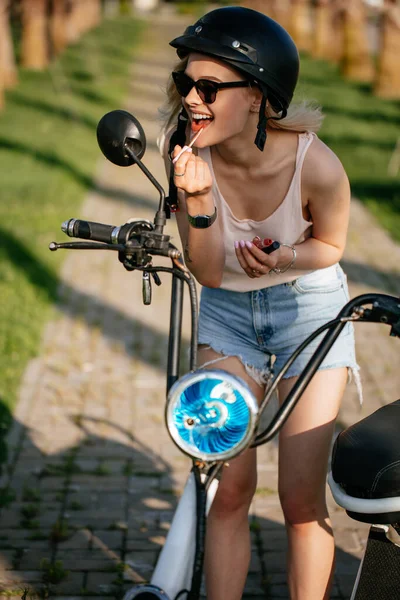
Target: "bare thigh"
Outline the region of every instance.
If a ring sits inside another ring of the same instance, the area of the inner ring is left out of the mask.
[[[229,461],[229,468],[224,468],[216,498],[214,503],[218,505],[218,495],[222,504],[232,501],[235,505],[235,498],[240,505],[244,498],[252,499],[251,498],[255,490],[257,478],[256,467],[256,449],[248,449],[235,458]],[[251,389],[259,404],[264,396],[264,388],[257,384],[248,374],[244,366],[237,357],[226,357],[205,346],[199,346],[198,361],[199,367],[220,357],[221,361],[205,367],[209,369],[222,369],[243,379]]]
[[[279,491],[283,509],[289,521],[306,522],[310,520],[319,506],[322,511],[325,504],[325,487],[327,467],[335,423],[346,384],[347,376],[347,368],[329,369],[318,371],[306,389],[282,430],[279,439]],[[279,388],[280,402],[284,400],[297,378],[284,379]]]

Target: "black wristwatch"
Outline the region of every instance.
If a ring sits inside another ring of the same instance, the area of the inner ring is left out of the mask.
[[[188,214],[188,219],[189,223],[192,227],[200,229],[204,229],[210,227],[215,221],[217,217],[217,210],[216,206],[214,212],[211,216],[209,215],[200,215],[192,216]]]

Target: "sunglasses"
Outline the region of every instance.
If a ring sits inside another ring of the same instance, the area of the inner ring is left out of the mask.
[[[241,81],[221,83],[206,79],[200,79],[196,81],[192,79],[182,71],[172,72],[172,77],[178,93],[182,97],[186,98],[194,86],[197,93],[203,102],[207,104],[211,104],[215,102],[218,91],[222,89],[245,87],[251,86],[249,81]]]

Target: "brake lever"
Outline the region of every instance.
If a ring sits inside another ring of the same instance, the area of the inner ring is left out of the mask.
[[[143,271],[142,280],[142,290],[143,304],[145,305],[149,305],[151,304],[152,296],[152,292],[150,274],[148,271]]]
[[[153,278],[154,282],[157,286],[160,286],[162,282],[157,272],[156,271],[152,271],[151,274]]]
[[[392,326],[390,332],[390,336],[400,337],[400,299],[398,300],[392,297],[387,298],[380,298],[373,303],[372,308],[368,309],[362,309],[360,312],[360,321],[364,321],[388,324]]]
[[[96,250],[100,249],[107,250],[116,250],[121,252],[125,250],[125,246],[120,244],[109,244],[101,242],[73,242],[59,243],[54,241],[49,244],[49,250],[54,252],[60,249],[74,249],[89,250],[91,249]]]

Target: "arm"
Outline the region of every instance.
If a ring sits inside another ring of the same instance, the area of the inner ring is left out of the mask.
[[[179,210],[176,214],[178,228],[183,248],[186,265],[200,284],[207,287],[219,287],[221,283],[225,256],[219,215],[211,226],[205,229],[197,229],[190,226],[187,215],[207,214],[211,216],[214,212],[214,204],[211,191],[212,180],[208,165],[200,158],[187,151],[180,158],[175,165],[172,165],[168,157],[168,150],[169,140],[167,138],[164,149],[164,161],[168,178],[170,168],[174,168],[177,173],[185,173],[185,175],[174,179],[176,185],[178,189]],[[180,147],[176,146],[173,156],[178,154]]]
[[[302,195],[307,197],[307,202],[313,223],[312,236],[300,244],[295,245],[297,256],[295,268],[308,271],[328,267],[339,261],[343,255],[345,246],[348,226],[350,205],[350,188],[347,176],[341,163],[334,153],[320,140],[315,140],[308,151],[303,167],[302,178]],[[260,270],[264,275],[267,270],[277,267],[283,268],[292,260],[292,252],[290,248],[282,247],[271,255],[266,255],[253,245],[251,248],[237,249],[238,259],[250,277],[253,269]]]
[[[296,246],[297,255],[296,268],[306,270],[323,268],[333,265],[341,259],[345,248],[349,218],[351,193],[348,178],[341,163],[334,153],[320,140],[316,140],[309,149],[303,167],[303,193],[307,194],[308,200],[308,206],[313,223],[312,236],[304,242]]]

